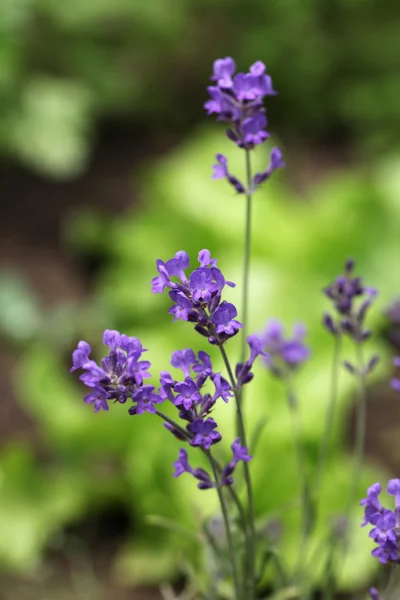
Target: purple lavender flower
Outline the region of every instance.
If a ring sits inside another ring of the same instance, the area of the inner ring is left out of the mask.
[[[212,419],[210,418],[204,421],[201,419],[197,419],[192,423],[190,428],[193,435],[194,433],[194,438],[189,442],[193,446],[200,446],[208,450],[212,445],[220,441],[222,438],[221,434],[217,431],[213,431],[217,428],[217,423]]]
[[[188,455],[186,449],[179,449],[179,455],[178,459],[174,464],[175,470],[174,477],[178,477],[186,472],[193,475],[195,471],[190,466],[188,460]]]
[[[190,377],[190,369],[196,362],[196,357],[194,352],[190,349],[184,349],[180,351],[178,350],[173,352],[171,359],[171,365],[174,367],[182,370],[184,377]]]
[[[367,312],[373,301],[377,293],[376,289],[364,285],[361,278],[352,276],[355,264],[352,259],[348,259],[345,265],[344,274],[336,278],[334,282],[323,290],[325,295],[332,301],[334,309],[336,312],[336,319],[329,314],[325,314],[323,320],[324,324],[330,332],[336,335],[346,334],[352,338],[357,342],[362,342],[370,337],[370,331],[364,328],[364,322]]]
[[[83,365],[89,362],[89,355],[91,351],[91,347],[88,343],[84,341],[79,341],[77,348],[73,353],[72,358],[73,365],[69,372],[72,372],[79,368],[84,368]]]
[[[264,129],[267,125],[267,120],[264,114],[260,113],[252,117],[245,119],[242,124],[243,138],[243,142],[239,142],[239,144],[243,144],[243,147],[249,148],[260,144],[270,136]]]
[[[156,264],[161,275],[152,280],[152,293],[158,293],[169,287],[169,295],[174,304],[170,307],[168,313],[174,315],[174,322],[179,319],[193,323],[196,331],[208,338],[209,342],[215,344],[221,344],[234,335],[242,325],[233,318],[238,314],[234,305],[222,300],[222,294],[225,286],[235,287],[234,283],[225,279],[222,273],[216,266],[216,259],[211,258],[210,250],[204,249],[199,252],[198,257],[200,267],[191,272],[187,278],[185,271],[189,266],[188,255],[184,252],[178,252],[173,259],[165,262],[158,260]],[[172,281],[174,277],[179,278],[179,282]]]
[[[148,412],[153,414],[157,412],[154,404],[158,404],[163,402],[163,399],[158,394],[154,392],[154,386],[150,385],[145,385],[140,388],[136,392],[133,397],[133,401],[137,403],[135,409],[135,414],[141,414],[147,411]]]
[[[226,179],[235,189],[239,193],[245,193],[246,190],[243,184],[234,176],[229,172],[228,167],[228,161],[227,157],[222,154],[216,154],[216,162],[213,166],[214,171],[212,177],[214,179]]]
[[[190,377],[186,377],[184,383],[176,383],[174,390],[178,395],[173,402],[177,406],[181,406],[187,410],[191,409],[198,404],[201,400],[201,395],[198,388],[196,384]]]
[[[237,386],[240,387],[250,382],[254,377],[254,373],[252,372],[253,364],[258,356],[263,356],[265,362],[268,364],[271,360],[269,354],[264,351],[264,340],[262,336],[257,334],[253,334],[247,337],[247,342],[250,349],[250,355],[248,359],[244,364],[240,362],[236,364],[235,371],[237,382]]]
[[[256,334],[249,336],[248,341],[251,351],[250,360],[244,365],[237,365],[237,377],[239,372],[242,383],[248,383],[244,378],[247,377],[253,362],[258,355],[262,355],[266,366],[278,377],[285,378],[290,372],[295,370],[308,359],[310,352],[308,348],[303,341],[306,331],[304,325],[300,324],[295,325],[293,329],[293,335],[289,338],[285,338],[283,325],[278,320],[274,319],[268,323],[264,332],[260,334]]]
[[[243,325],[234,318],[237,316],[237,311],[234,305],[225,301],[223,301],[219,307],[215,311],[213,315],[212,320],[213,324],[216,325],[216,330],[217,334],[226,334],[230,336],[235,335],[242,326]]]
[[[231,447],[233,455],[232,460],[227,464],[222,473],[221,479],[222,485],[232,485],[233,481],[232,475],[238,463],[242,461],[248,462],[253,458],[248,454],[248,450],[245,446],[241,446],[240,442],[240,438],[236,438],[232,444]]]
[[[84,372],[78,377],[84,384],[90,388],[90,393],[83,398],[86,403],[93,404],[96,413],[101,409],[108,410],[108,401],[115,401],[123,403],[130,397],[135,404],[137,398],[142,398],[138,393],[140,389],[146,389],[150,386],[142,386],[144,379],[150,377],[148,370],[151,366],[150,362],[140,360],[142,354],[145,350],[137,338],[121,335],[117,330],[105,330],[103,337],[103,343],[109,347],[109,354],[101,360],[101,366],[89,358],[91,349],[88,343],[81,340],[72,355],[73,364],[71,371],[81,368]]]
[[[394,496],[396,507],[394,512],[382,506],[379,500],[379,495],[381,491],[381,485],[378,483],[373,484],[367,491],[367,497],[361,500],[360,505],[364,507],[364,518],[361,527],[369,524],[373,526],[369,536],[379,545],[373,549],[371,554],[383,563],[390,562],[394,562],[400,564],[399,546],[400,540],[400,479],[393,479],[388,482],[387,489],[388,494]]]
[[[109,407],[107,402],[108,396],[106,391],[100,386],[95,386],[90,393],[84,396],[84,403],[94,404],[94,412],[98,412],[101,409],[108,411]]]
[[[187,453],[185,449],[180,449],[179,454],[179,458],[174,464],[175,470],[174,477],[178,477],[184,473],[188,473],[192,475],[199,480],[198,487],[200,489],[210,489],[216,486],[209,475],[205,470],[200,468],[194,469],[189,465]]]
[[[272,174],[276,169],[285,167],[286,165],[283,159],[281,151],[277,147],[273,147],[271,151],[270,161],[269,165],[265,171],[260,173],[256,173],[253,178],[252,185],[252,192],[260,185],[270,178]]]
[[[193,364],[193,371],[200,374],[205,373],[209,376],[212,372],[212,365],[210,356],[204,351],[198,351],[198,357]]]
[[[266,68],[263,62],[258,61],[251,66],[248,73],[238,73],[234,75],[236,67],[234,60],[229,57],[215,61],[211,79],[216,85],[207,87],[210,98],[204,105],[208,115],[217,114],[217,119],[228,123],[229,127],[226,132],[227,137],[243,149],[250,150],[264,142],[270,136],[266,130],[267,122],[263,101],[265,96],[277,94],[273,89],[271,77],[266,74]],[[246,189],[241,182],[228,171],[227,160],[224,155],[217,154],[217,163],[213,166],[214,170],[213,178],[219,179],[224,178],[240,193],[246,193]],[[284,166],[281,155],[278,149],[274,147],[270,166],[265,173],[257,174],[256,179],[252,183],[252,190],[268,178],[276,168]]]
[[[190,274],[190,285],[193,301],[202,301],[208,303],[217,290],[217,287],[210,268],[205,267],[201,267]]]
[[[215,386],[215,392],[213,396],[213,402],[220,398],[222,398],[224,402],[228,402],[231,397],[233,396],[233,392],[231,387],[228,381],[222,377],[220,373],[215,373],[212,377],[213,382]]]

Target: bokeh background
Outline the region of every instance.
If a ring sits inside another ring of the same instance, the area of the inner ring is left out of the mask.
[[[124,405],[97,416],[82,401],[83,389],[69,372],[71,352],[79,339],[87,339],[100,357],[102,330],[112,327],[141,338],[156,372],[167,368],[172,350],[185,347],[206,348],[188,325],[170,323],[167,298],[151,295],[149,282],[155,273],[155,258],[169,259],[178,249],[187,249],[194,261],[199,249],[209,247],[227,278],[240,283],[244,205],[225,183],[210,180],[214,154],[227,152],[234,173],[243,174],[243,156],[224,136],[223,127],[204,115],[203,105],[214,58],[232,55],[241,71],[257,60],[264,60],[280,95],[268,100],[269,131],[286,156],[287,166],[256,195],[254,210],[251,328],[257,331],[269,317],[281,317],[289,327],[299,319],[306,323],[313,357],[298,378],[305,442],[310,465],[317,455],[328,394],[332,341],[319,325],[327,305],[320,290],[341,271],[345,259],[352,255],[366,281],[381,291],[369,320],[375,332],[368,353],[379,352],[382,358],[370,382],[368,397],[367,462],[360,491],[376,479],[399,474],[399,398],[390,391],[391,359],[399,345],[399,315],[384,312],[400,293],[400,139],[398,31],[400,18],[396,0],[68,0],[0,0],[0,194],[1,202],[0,343],[2,391],[0,409],[0,594],[5,600],[47,598],[157,598],[156,585],[192,576],[187,557],[199,568],[207,558],[198,553],[192,539],[156,526],[176,519],[194,533],[201,514],[211,515],[217,506],[212,492],[197,492],[192,481],[172,479],[172,468],[179,446],[151,417],[129,418]],[[292,561],[299,536],[298,488],[288,414],[282,389],[259,367],[247,407],[249,427],[267,421],[253,465],[258,519],[283,526],[283,556]],[[344,510],[349,480],[355,382],[344,372],[334,427],[334,444],[323,484],[321,513],[313,544],[323,554],[334,518]],[[353,547],[342,581],[343,590],[363,590],[378,573],[369,556],[370,543],[359,529],[360,508],[353,507]],[[233,435],[232,413],[219,412],[227,439]],[[268,159],[268,147],[257,150],[254,164],[263,167]],[[231,301],[239,300],[240,289],[229,292]]]

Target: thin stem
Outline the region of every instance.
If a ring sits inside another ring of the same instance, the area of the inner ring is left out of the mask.
[[[300,547],[296,575],[299,571],[304,558],[306,545],[311,527],[313,516],[313,510],[310,501],[310,496],[306,470],[304,456],[298,406],[298,402],[289,378],[287,382],[287,398],[289,407],[289,411],[291,415],[291,422],[293,437],[293,441],[297,467],[301,486],[302,523],[302,530]]]
[[[241,525],[244,535],[247,536],[247,529],[246,516],[242,505],[238,496],[236,492],[232,486],[228,486],[228,491],[232,499],[238,510]],[[179,425],[176,421],[158,409],[156,409],[156,414],[165,421],[167,422],[176,429],[189,441],[193,438],[192,434]],[[208,451],[201,447],[202,452],[206,455],[208,459],[212,461],[215,468],[218,473],[221,473],[223,469],[216,459],[210,455],[209,455]]]
[[[356,427],[354,449],[354,462],[352,482],[350,490],[348,507],[346,513],[348,517],[354,504],[355,498],[359,484],[364,453],[366,424],[366,386],[364,365],[362,349],[360,342],[355,342],[358,367],[359,389],[359,394],[356,419]]]
[[[339,363],[341,347],[341,340],[340,336],[335,336],[334,349],[331,376],[331,380],[329,402],[326,414],[326,418],[324,432],[321,444],[318,463],[317,474],[315,489],[315,496],[318,502],[323,474],[329,450],[330,442],[333,426],[334,416],[337,398],[339,377]]]
[[[251,246],[251,206],[252,202],[251,183],[252,178],[251,173],[251,167],[250,152],[247,148],[245,151],[246,163],[246,179],[247,183],[246,190],[246,207],[245,226],[244,249],[243,285],[242,292],[242,323],[243,327],[241,349],[241,362],[244,362],[246,349],[246,343],[248,324],[248,307],[249,285],[250,262]]]
[[[250,530],[250,534],[247,538],[248,551],[249,577],[249,581],[248,585],[251,596],[247,596],[246,600],[252,600],[255,596],[255,541],[254,510],[250,471],[248,463],[245,460],[243,463],[246,487],[248,503],[248,519]],[[242,444],[247,447],[246,436],[242,411],[241,408],[240,395],[238,391],[235,379],[228,357],[222,344],[218,344],[225,365],[227,370],[231,385],[234,392],[237,412],[237,419],[240,439]]]
[[[358,365],[359,393],[356,418],[356,427],[353,458],[353,470],[349,495],[348,504],[346,508],[345,517],[347,524],[347,531],[344,540],[344,552],[342,558],[342,565],[344,565],[349,546],[349,517],[355,501],[360,479],[364,452],[366,424],[366,389],[365,372],[362,349],[360,342],[355,341],[356,356]]]
[[[211,456],[211,453],[209,452],[210,463],[212,467],[215,479],[217,491],[221,507],[226,533],[231,564],[234,583],[236,600],[240,600],[242,596],[241,591],[239,577],[237,567],[235,552],[232,535],[231,533],[228,513],[222,491],[219,485],[218,474]]]
[[[396,563],[390,564],[388,578],[383,598],[385,599],[383,600],[391,600],[393,588],[395,583],[398,566]]]

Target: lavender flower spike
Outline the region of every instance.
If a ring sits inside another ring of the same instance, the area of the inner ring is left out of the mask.
[[[227,137],[239,147],[247,151],[252,149],[261,144],[268,138],[266,112],[263,101],[266,96],[277,94],[273,88],[271,77],[266,74],[266,68],[263,62],[258,61],[251,65],[249,72],[234,74],[236,67],[234,60],[229,57],[215,60],[211,80],[216,84],[208,87],[209,99],[204,106],[207,111],[208,115],[217,114],[217,119],[228,123]],[[221,154],[216,155],[217,162],[213,166],[214,172],[212,177],[216,179],[225,178],[235,188],[238,193],[251,193],[256,187],[269,178],[274,170],[284,166],[281,153],[278,148],[273,148],[271,155],[271,163],[265,172],[257,174],[253,179],[250,190],[246,190],[242,183],[228,171],[227,158]]]

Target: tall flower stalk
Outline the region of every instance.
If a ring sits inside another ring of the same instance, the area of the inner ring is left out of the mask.
[[[263,102],[265,96],[275,95],[270,76],[266,74],[266,66],[260,61],[253,63],[248,73],[235,73],[236,65],[231,57],[215,61],[211,80],[215,83],[207,89],[211,98],[204,104],[209,115],[216,114],[218,119],[228,123],[227,137],[245,152],[245,161],[246,181],[245,185],[235,176],[229,173],[227,156],[217,154],[213,178],[225,178],[237,192],[246,197],[243,269],[242,300],[242,315],[243,333],[241,343],[240,361],[242,365],[245,363],[248,322],[249,286],[251,246],[251,213],[253,193],[260,184],[267,180],[275,169],[284,166],[279,148],[274,148],[271,155],[271,163],[265,171],[252,177],[251,164],[251,151],[266,140],[270,136],[266,130],[267,123],[266,112]],[[249,535],[247,542],[249,569],[248,577],[250,584],[248,588],[249,597],[254,598],[255,572],[255,528],[251,478],[249,465],[244,463],[244,471],[248,504]],[[242,411],[243,390],[238,388],[226,354],[221,343],[220,350],[227,369],[232,387],[235,391],[237,433],[246,446],[246,430]]]

